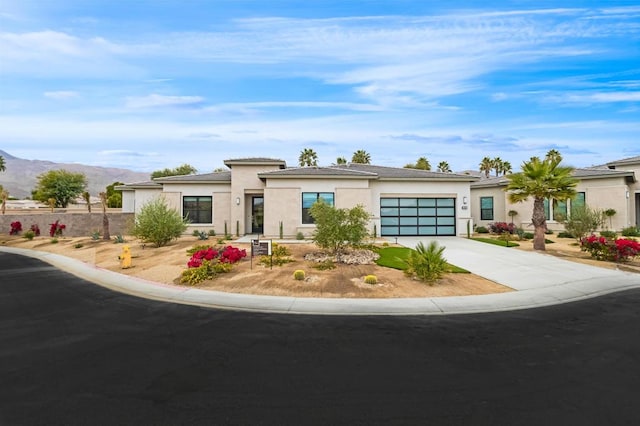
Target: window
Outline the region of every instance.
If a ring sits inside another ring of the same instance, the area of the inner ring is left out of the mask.
[[[334,206],[334,193],[330,192],[306,192],[302,194],[302,224],[314,224],[315,222],[313,218],[309,213],[311,207],[316,201],[322,200],[330,206]]]
[[[191,223],[204,224],[212,224],[212,196],[183,196],[183,217]]]
[[[571,201],[571,207],[574,208],[580,207],[584,207],[586,203],[586,196],[585,192],[577,192],[575,196]]]
[[[481,216],[481,220],[493,220],[494,216],[493,207],[494,209],[493,201],[493,197],[480,197]]]
[[[567,202],[565,201],[560,201],[554,200],[553,205],[553,219],[556,221],[561,222],[567,219]]]

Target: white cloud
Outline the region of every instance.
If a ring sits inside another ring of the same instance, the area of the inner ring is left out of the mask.
[[[76,98],[80,95],[77,92],[73,91],[51,91],[49,92],[44,92],[43,96],[50,99],[59,100],[66,100]]]
[[[155,94],[142,97],[126,97],[126,108],[149,108],[168,107],[185,106],[201,104],[204,100],[204,98],[197,96],[170,96]]]

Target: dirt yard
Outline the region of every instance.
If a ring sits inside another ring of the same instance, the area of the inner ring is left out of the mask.
[[[197,288],[239,293],[309,297],[342,298],[383,298],[428,297],[472,295],[513,291],[509,288],[472,274],[448,274],[433,286],[408,278],[400,271],[375,265],[338,265],[336,269],[323,271],[313,268],[317,264],[303,260],[304,255],[318,250],[314,245],[309,243],[285,245],[291,250],[294,262],[271,268],[260,265],[258,257],[254,257],[252,262],[249,256],[236,264],[230,273],[220,274],[214,279],[199,283]],[[50,238],[41,236],[29,241],[20,236],[2,235],[0,239],[0,245],[51,252],[78,259],[91,265],[156,282],[181,286],[179,280],[188,260],[187,249],[205,243],[216,244],[215,237],[203,242],[192,236],[185,236],[167,246],[159,248],[144,246],[132,237],[126,239],[132,253],[132,269],[122,269],[118,258],[124,245],[106,241],[94,241],[90,238],[60,238],[57,244],[52,244]],[[307,278],[303,281],[293,280],[293,272],[298,269],[304,270]],[[377,275],[378,285],[364,284],[364,275]],[[249,244],[226,243],[246,250],[250,253]]]

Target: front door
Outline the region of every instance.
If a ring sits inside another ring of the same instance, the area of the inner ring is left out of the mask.
[[[253,196],[252,199],[252,233],[262,234],[264,230],[264,200],[263,196]]]

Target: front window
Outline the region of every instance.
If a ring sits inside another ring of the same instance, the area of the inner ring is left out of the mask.
[[[494,212],[493,197],[480,197],[481,216],[481,220],[494,220]]]
[[[334,193],[326,192],[306,192],[302,194],[302,224],[314,224],[315,222],[309,211],[312,205],[317,201],[322,200],[330,206],[334,206]]]
[[[191,223],[204,224],[212,224],[212,196],[183,196],[183,218]]]
[[[571,201],[571,207],[573,208],[584,207],[586,203],[586,196],[585,192],[577,192],[573,199]]]

